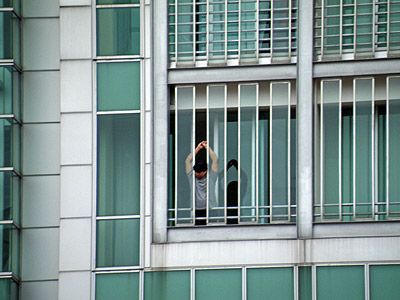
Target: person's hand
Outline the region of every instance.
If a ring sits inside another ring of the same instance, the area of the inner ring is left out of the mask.
[[[238,164],[237,160],[233,159],[229,161],[227,167],[228,170],[231,166],[235,166],[237,170],[238,166]]]
[[[207,150],[207,141],[205,141],[201,142],[201,143],[206,150]]]
[[[202,149],[203,147],[203,143],[205,142],[201,142],[197,145],[196,150],[197,151],[198,151]]]

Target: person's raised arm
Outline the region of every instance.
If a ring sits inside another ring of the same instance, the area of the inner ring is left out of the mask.
[[[197,155],[197,154],[203,147],[203,143],[205,142],[202,142],[198,144],[193,155],[193,152],[189,153],[189,154],[186,159],[185,162],[186,174],[189,174],[192,170],[192,164],[193,156]]]
[[[211,157],[212,162],[211,169],[214,173],[218,173],[218,158],[214,151],[213,151],[211,147],[209,147],[210,159]],[[204,141],[203,144],[205,149],[207,149],[208,145],[206,141]]]

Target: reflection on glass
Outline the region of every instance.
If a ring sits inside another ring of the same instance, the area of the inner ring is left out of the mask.
[[[215,200],[217,206],[213,208],[209,207],[209,222],[223,222],[225,213],[225,198],[224,179],[224,170],[225,164],[224,157],[225,141],[224,143],[225,129],[225,102],[226,86],[208,86],[209,114],[208,132],[209,136],[207,140],[209,144],[218,158],[218,173],[219,175],[216,182],[215,191]],[[209,156],[208,161],[210,166],[212,160]],[[210,194],[211,189],[208,190]]]
[[[116,55],[140,55],[140,7],[134,7],[132,8],[107,8],[97,9],[97,55],[101,56]]]
[[[397,78],[390,78],[389,83],[389,105],[388,109],[389,113],[388,128],[389,133],[388,136],[389,142],[388,146],[389,154],[388,162],[389,176],[388,174],[389,182],[389,217],[400,217],[400,184],[399,186],[400,178],[400,162],[399,158],[400,148],[400,135],[399,131],[400,125],[400,78],[396,77]]]
[[[95,266],[100,267],[134,266],[139,266],[140,248],[140,219],[120,219],[116,220],[97,220],[96,258],[97,262]]]
[[[98,115],[98,166],[97,170],[98,174],[97,193],[97,212],[98,216],[124,215],[138,215],[140,212],[140,114],[131,114],[127,115]]]
[[[282,221],[288,219],[288,205],[289,201],[288,196],[288,141],[289,123],[288,123],[290,111],[289,102],[289,86],[286,82],[281,84],[272,84],[271,87],[272,91],[271,108],[271,120],[272,140],[271,167],[272,171],[271,184],[271,195],[272,217],[272,221]]]
[[[323,173],[321,174],[323,179],[322,188],[323,193],[322,196],[324,206],[322,210],[323,214],[323,218],[330,219],[338,219],[340,215],[339,212],[339,195],[340,191],[339,180],[339,168],[340,164],[339,159],[339,148],[340,108],[340,81],[322,81],[322,117],[323,121],[322,128],[322,147],[321,152],[323,156],[321,160],[323,164],[322,169]]]
[[[178,223],[193,223],[193,217],[192,213],[193,205],[193,176],[189,176],[186,174],[185,161],[189,153],[190,153],[194,150],[193,141],[193,97],[194,87],[190,87],[186,88],[176,88],[176,139],[176,152],[175,163],[177,167],[176,172],[176,182],[177,186],[176,191],[176,198],[177,220]]]
[[[240,169],[240,221],[255,221],[257,204],[256,187],[256,167],[257,145],[257,134],[256,130],[257,122],[257,85],[239,85],[240,93],[240,161],[239,165]]]
[[[355,169],[355,188],[356,218],[368,218],[372,217],[372,203],[373,197],[372,193],[373,189],[372,184],[373,169],[372,162],[372,120],[373,114],[372,110],[373,88],[373,79],[360,79],[355,81],[355,116],[356,120],[355,129]]]

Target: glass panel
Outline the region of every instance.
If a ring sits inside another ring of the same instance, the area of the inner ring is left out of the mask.
[[[96,284],[95,299],[98,300],[122,300],[120,299],[139,300],[139,272],[133,272],[131,273],[122,273],[100,274],[96,274]]]
[[[299,300],[312,300],[312,268],[310,267],[299,267],[298,269],[298,273],[299,279],[298,277],[299,291]]]
[[[262,53],[269,54],[271,53],[271,24],[272,26],[271,17],[271,1],[269,0],[259,0],[259,17],[258,15],[259,21],[259,53],[262,54]]]
[[[297,171],[296,156],[297,138],[296,131],[297,133],[296,124],[296,108],[291,108],[290,131],[290,206],[291,204],[290,213],[290,222],[297,222],[295,217],[297,213],[296,204],[297,200],[296,199],[296,175]]]
[[[12,30],[13,34],[12,39],[12,46],[13,52],[12,54],[15,61],[20,64],[21,62],[21,22],[19,18],[14,14],[12,14]]]
[[[399,131],[400,125],[400,77],[389,78],[389,105],[388,103],[389,118],[388,122],[389,140],[388,148],[389,154],[388,160],[389,178],[389,217],[400,217],[400,188],[399,184],[400,180],[400,160],[398,159],[400,152],[400,135]]]
[[[317,296],[318,300],[335,300],[340,299],[365,300],[365,291],[364,268],[363,266],[338,266],[328,267],[322,266],[324,267],[317,267]]]
[[[13,0],[0,0],[0,7],[12,7],[13,3]]]
[[[225,203],[224,174],[224,170],[225,164],[224,157],[225,141],[224,143],[225,129],[225,94],[226,86],[208,86],[209,108],[209,137],[207,139],[218,159],[218,176],[215,187],[216,187],[214,194],[209,189],[210,204],[213,196],[215,197],[215,207],[210,206],[209,213],[209,222],[223,222],[225,213]],[[213,159],[209,156],[209,164]],[[237,209],[236,211],[236,217],[237,215]]]
[[[289,0],[273,0],[273,11],[272,15],[273,29],[273,57],[280,57],[287,58],[289,54],[289,39],[290,41],[289,35],[291,34],[289,30],[289,26],[290,22],[289,17],[290,10],[289,9]]]
[[[228,97],[227,124],[226,149],[227,161],[226,182],[227,204],[227,213],[228,217],[227,224],[237,224],[238,220],[237,221],[238,209],[237,211],[238,203],[238,170],[239,166],[235,164],[238,162],[238,112],[237,108],[238,104],[238,100],[237,97]]]
[[[247,300],[253,300],[266,299],[266,295],[268,295],[267,300],[290,300],[294,299],[294,279],[293,268],[264,268],[256,269],[249,268],[247,271]]]
[[[353,108],[343,108],[342,111],[342,221],[352,221],[353,219],[353,177],[353,135]]]
[[[20,168],[20,126],[11,119],[0,119],[0,145],[3,145],[0,149],[0,167],[15,167],[18,171]]]
[[[190,300],[190,271],[170,271],[168,272],[145,272],[144,281],[144,300],[177,300],[175,299],[184,300]]]
[[[0,278],[0,299],[9,300],[15,300],[18,298],[11,298],[11,279],[9,278]]]
[[[281,84],[271,84],[272,93],[271,108],[271,116],[272,122],[271,126],[272,144],[271,164],[272,174],[271,182],[272,194],[271,202],[272,210],[272,221],[284,221],[288,220],[288,137],[288,129],[289,112],[288,108],[289,100],[289,86],[286,82]]]
[[[372,138],[372,120],[373,114],[372,110],[373,96],[373,79],[360,79],[354,81],[355,87],[355,115],[356,119],[355,130],[355,164],[356,168],[355,173],[356,215],[357,218],[368,218],[372,217],[372,201],[373,197],[372,192]]]
[[[189,87],[187,88],[177,88],[176,91],[176,143],[175,147],[176,151],[175,163],[177,167],[176,172],[177,191],[176,198],[178,223],[193,223],[193,173],[191,167],[186,171],[186,160],[189,154],[193,152],[193,108],[194,87]],[[193,160],[190,161],[190,166],[193,166]]]
[[[0,12],[0,25],[1,23],[0,30],[0,59],[12,59],[13,57],[13,41],[12,16],[12,12]]]
[[[140,7],[135,7],[133,8],[117,8],[97,9],[97,55],[101,56],[112,55],[140,55]]]
[[[101,216],[112,215],[138,215],[140,212],[140,114],[131,114],[127,115],[98,115],[98,137],[97,141],[98,152],[97,161],[98,159],[97,204],[97,215]]]
[[[323,157],[321,158],[323,165],[322,164],[323,188],[323,201],[324,205],[323,210],[323,217],[327,219],[339,219],[339,195],[340,191],[339,180],[339,168],[340,164],[339,159],[339,144],[340,112],[340,81],[322,81],[322,104],[323,102],[322,113],[323,122],[322,126],[323,130],[322,135],[322,149]]]
[[[256,128],[257,124],[257,93],[258,85],[239,85],[240,95],[240,178],[240,221],[243,222],[255,221],[257,204],[256,203],[256,166],[257,144]]]
[[[177,49],[178,61],[187,61],[191,62],[193,60],[194,54],[195,49],[193,44],[194,40],[194,30],[197,30],[194,28],[193,9],[193,0],[176,0],[178,5],[177,14]]]
[[[324,0],[324,55],[333,56],[340,54],[340,24],[341,12],[340,14],[341,9],[339,0]]]
[[[227,4],[222,2],[219,0],[209,0],[209,50],[209,54],[210,60],[224,60],[225,58],[226,37],[225,35],[226,27],[225,29],[226,22],[225,18],[226,6]]]
[[[139,4],[140,2],[140,0],[97,0],[96,4],[100,5],[111,4]]]
[[[1,85],[0,94],[0,114],[15,114],[18,119],[20,115],[20,75],[15,69],[10,66],[4,66],[0,68],[0,87]]]
[[[19,225],[20,207],[20,179],[14,172],[8,171],[0,172],[0,220],[14,220]]]
[[[250,61],[257,56],[256,50],[257,38],[257,2],[259,1],[253,0],[242,0],[241,3],[240,29],[241,40],[240,41],[241,60]]]
[[[131,62],[129,63],[101,63],[97,65],[97,107],[98,111],[127,110],[139,110],[141,106],[140,103],[141,95],[140,62]]]
[[[259,182],[258,185],[259,193],[258,191],[259,203],[259,223],[269,223],[270,219],[269,218],[270,212],[269,207],[270,197],[270,192],[269,188],[270,184],[269,177],[270,172],[269,147],[269,112],[264,104],[265,100],[260,98],[259,103],[259,139],[259,160],[258,169],[259,167],[258,178]]]
[[[19,232],[16,228],[9,225],[0,225],[0,253],[3,253],[2,258],[0,261],[0,272],[14,272],[18,277],[19,271]]]
[[[207,300],[211,299],[226,300],[242,300],[242,274],[241,269],[226,269],[222,270],[197,270],[195,274],[195,300]]]
[[[140,248],[140,219],[122,219],[120,220],[97,220],[97,251],[96,255],[97,261],[96,267],[135,266],[139,266]]]
[[[392,0],[391,2],[390,0],[390,14],[389,19],[390,17],[389,34],[389,49],[391,53],[399,53],[400,51],[400,2],[396,1],[396,2]]]
[[[371,53],[373,45],[374,47],[373,40],[373,29],[374,23],[373,25],[374,11],[373,0],[357,0],[356,17],[356,48],[358,53],[363,52]]]
[[[387,198],[387,125],[387,117],[386,119],[387,111],[386,113],[387,108],[386,105],[377,107],[378,115],[378,142],[377,153],[378,181],[378,192],[377,196],[378,198],[376,202],[377,206],[375,212],[378,216],[378,220],[386,220],[387,216],[386,212],[387,210],[386,206]]]
[[[370,299],[388,299],[396,299],[400,293],[400,265],[383,265],[379,266],[377,265],[375,266],[370,266]]]

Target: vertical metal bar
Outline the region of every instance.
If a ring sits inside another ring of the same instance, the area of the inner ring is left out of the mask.
[[[289,62],[291,59],[291,47],[292,31],[291,33],[292,27],[292,21],[291,23],[292,17],[292,0],[289,0],[289,6],[288,23],[288,42],[288,56]]]
[[[247,300],[247,269],[246,267],[242,267],[242,300]]]
[[[320,199],[321,205],[320,210],[321,216],[321,220],[324,220],[324,188],[325,190],[324,183],[324,133],[323,135],[324,129],[324,104],[323,100],[324,84],[325,81],[321,81],[320,102],[320,121],[321,119],[320,126]]]
[[[193,29],[192,27],[193,35],[193,65],[197,64],[196,63],[196,54],[197,56],[196,47],[196,0],[192,0],[193,2]]]
[[[299,300],[299,266],[297,265],[295,266],[294,267],[294,296],[294,300]]]
[[[290,222],[291,208],[291,178],[290,174],[291,170],[291,156],[290,158],[291,152],[291,101],[291,83],[290,81],[287,83],[288,87],[288,125],[287,140],[288,138],[287,145],[287,163],[288,161],[287,168],[287,186],[288,184],[287,191],[288,211],[288,222]]]
[[[196,141],[196,104],[195,100],[196,92],[196,88],[197,87],[193,86],[192,107],[192,151],[193,155],[192,160],[192,167],[195,163],[195,159],[196,159],[195,155]],[[195,200],[195,172],[192,171],[192,183],[193,181],[192,188],[192,197],[193,205],[192,203],[193,215],[193,226],[195,223],[196,201]]]
[[[206,91],[206,139],[207,143],[206,160],[208,168],[206,180],[207,182],[206,206],[206,224],[210,223],[209,222],[209,212],[210,192],[210,181],[209,183],[210,172],[212,172],[210,165],[209,157],[210,153],[210,147],[211,147],[209,142],[210,140],[210,136],[209,132],[210,130],[209,105],[209,90],[210,86],[208,85],[207,84]]]
[[[372,200],[371,198],[372,219],[374,219],[375,213],[374,207],[375,201],[375,162],[374,164],[375,156],[375,105],[374,101],[375,95],[375,79],[373,78],[371,79],[372,83],[371,92],[372,92],[371,107],[371,156],[371,181],[372,189],[371,194]]]
[[[178,203],[178,95],[178,87],[175,87],[175,146],[175,161],[174,165],[175,169],[175,210],[175,225],[179,224],[178,223],[178,210],[179,212]]]
[[[190,271],[191,275],[190,287],[191,293],[191,300],[195,300],[195,280],[196,272],[194,268],[193,267]]]
[[[238,218],[239,218],[238,222],[241,223],[241,171],[240,173],[241,167],[241,117],[241,86],[239,83],[238,88],[238,171],[237,169],[238,175],[238,196],[237,194],[238,200]]]
[[[339,20],[340,24],[338,25],[340,26],[339,31],[339,56],[342,57],[343,51],[343,0],[340,0],[340,15]]]
[[[271,60],[272,62],[273,54],[273,48],[274,24],[274,0],[271,0],[271,5],[270,7],[271,11],[270,15],[271,19],[270,24],[270,52]],[[272,89],[272,84],[271,87]],[[272,101],[272,98],[271,99]]]
[[[343,209],[342,204],[343,199],[342,198],[342,79],[339,79],[339,129],[338,127],[339,133],[339,143],[338,147],[339,147],[338,151],[339,155],[338,154],[339,162],[339,212],[339,220],[342,221],[342,213]]]
[[[365,300],[370,300],[370,270],[370,266],[367,262],[364,266],[365,278]]]
[[[227,85],[225,85],[224,88],[224,190],[224,217],[225,225],[227,222],[227,191],[226,193],[227,187]]]
[[[317,268],[314,264],[312,267],[312,298],[313,300],[317,300]]]
[[[390,81],[388,76],[386,79],[386,218],[389,219],[390,217],[390,213],[389,190],[390,186],[389,181],[389,173],[390,163],[389,165],[390,157],[390,153],[389,149],[390,143],[389,144],[390,130],[389,124],[390,114],[389,98],[390,86]]]
[[[324,1],[326,0],[321,0],[321,60],[323,60],[324,52],[324,24],[325,12]]]
[[[272,145],[273,125],[273,111],[272,113],[273,107],[273,84],[274,83],[270,82],[270,111],[269,109],[270,115],[270,126],[269,131],[270,129],[269,138],[269,154],[270,168],[269,173],[270,171],[269,180],[269,191],[270,199],[269,203],[270,217],[270,222],[274,221],[273,220],[273,201],[272,184],[273,164],[273,155],[272,151],[273,151]]]
[[[353,220],[357,219],[356,218],[356,175],[357,177],[356,168],[356,133],[357,135],[356,128],[356,87],[357,79],[353,79],[353,138],[352,136],[353,142],[353,192]]]
[[[256,221],[258,224],[259,220],[259,85],[257,82],[256,87],[256,137],[256,159],[255,163],[256,173],[255,179],[256,177]]]

